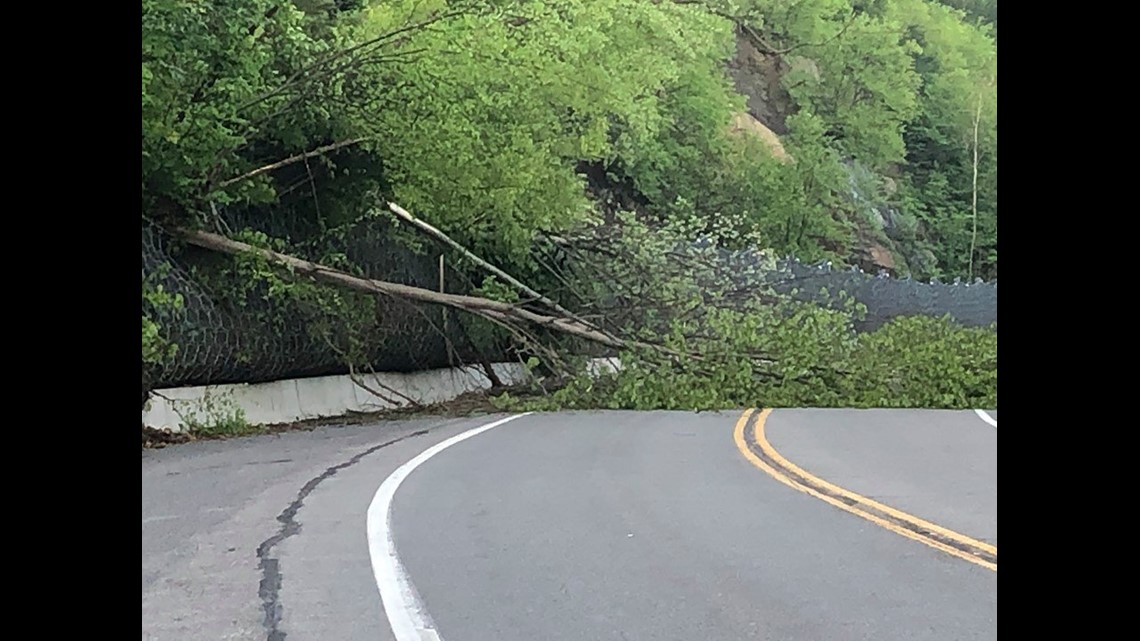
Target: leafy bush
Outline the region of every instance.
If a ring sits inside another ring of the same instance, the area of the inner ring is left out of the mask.
[[[719,313],[713,325],[721,330],[716,338],[724,350],[699,360],[662,358],[658,351],[623,351],[620,371],[593,376],[583,372],[549,395],[499,398],[502,408],[538,410],[604,408],[642,410],[665,409],[719,410],[755,406],[782,407],[875,407],[955,409],[996,408],[996,333],[988,328],[963,328],[944,318],[902,317],[869,334],[855,335],[847,314],[804,305],[787,316],[774,312],[769,315]],[[777,361],[774,366],[762,367],[745,354],[758,348],[766,349]],[[670,343],[670,347],[683,347],[684,340]]]
[[[851,373],[845,379],[844,394],[849,405],[855,407],[917,407],[962,409],[977,408],[997,408],[997,328],[966,328],[958,326],[948,319],[915,316],[896,319],[874,332],[859,337],[859,346],[850,364]]]

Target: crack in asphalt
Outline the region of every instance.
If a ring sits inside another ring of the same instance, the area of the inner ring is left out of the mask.
[[[284,641],[287,634],[279,629],[282,616],[282,606],[279,601],[282,579],[279,560],[271,555],[274,548],[284,540],[300,532],[301,526],[296,520],[296,514],[302,506],[306,497],[323,481],[333,476],[338,472],[355,464],[365,457],[383,448],[408,439],[428,434],[430,429],[422,429],[374,446],[354,456],[347,461],[327,468],[323,473],[307,482],[298,493],[294,501],[275,518],[282,525],[277,533],[264,541],[258,546],[257,553],[261,575],[259,593],[264,613],[263,625],[267,631],[267,641]]]

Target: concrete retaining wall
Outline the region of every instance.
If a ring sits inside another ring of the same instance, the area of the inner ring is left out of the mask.
[[[358,377],[370,388],[382,393],[395,402],[389,403],[361,387],[346,375],[284,380],[265,383],[187,387],[153,391],[142,413],[143,424],[151,428],[182,431],[195,421],[202,424],[214,424],[231,419],[240,412],[245,422],[252,425],[271,425],[309,419],[342,416],[350,412],[374,412],[408,405],[407,401],[384,389],[389,388],[426,405],[451,400],[465,393],[490,388],[490,381],[480,367],[470,366],[462,368],[441,369],[410,373],[381,373]],[[518,363],[500,363],[492,366],[502,382],[508,385],[525,381],[526,369]]]

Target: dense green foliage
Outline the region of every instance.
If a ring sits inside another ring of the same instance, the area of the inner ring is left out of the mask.
[[[245,238],[315,259],[336,262],[336,234],[360,219],[395,227],[378,209],[382,198],[398,202],[491,262],[571,304],[590,307],[601,298],[671,291],[679,298],[655,302],[661,308],[688,302],[706,287],[668,273],[632,293],[596,274],[556,277],[542,259],[546,239],[590,228],[601,218],[577,169],[601,166],[607,187],[634,203],[640,222],[678,226],[732,248],[759,247],[809,260],[850,261],[868,237],[888,243],[916,276],[996,278],[996,1],[863,0],[388,0],[236,0],[229,2],[143,0],[143,216],[159,223],[227,229],[216,212],[241,220]],[[713,308],[699,320],[667,321],[653,338],[674,348],[724,356],[660,382],[689,392],[643,391],[658,357],[632,353],[605,403],[621,406],[708,406],[754,399],[769,403],[950,404],[990,397],[988,335],[925,321],[902,321],[871,336],[854,337],[849,314],[779,304]],[[354,352],[353,333],[374,331],[367,302],[273,275],[265,266],[246,261],[201,276],[234,307],[250,296],[293,296],[345,353]],[[789,63],[782,82],[794,104],[782,143],[792,161],[781,161],[759,137],[729,133],[729,121],[746,107],[726,73],[726,64],[746,36]],[[860,212],[850,199],[855,165],[870,173],[862,195],[892,211],[887,228]],[[144,362],[158,363],[178,348],[161,341],[162,321],[143,314]],[[660,263],[628,265],[605,277],[630,279],[665,269]],[[146,291],[151,308],[175,308],[179,301],[152,287]],[[893,350],[906,355],[890,372],[873,356]],[[757,374],[750,352],[763,352],[778,363]],[[646,251],[645,238],[622,251]],[[622,331],[642,331],[630,319]]]
[[[784,80],[800,109],[816,115],[827,124],[822,137],[815,138],[844,156],[898,180],[902,187],[894,194],[884,194],[887,203],[895,212],[896,224],[888,231],[900,257],[919,276],[996,278],[996,38],[996,17],[983,23],[944,3],[921,0],[881,0],[873,3],[842,0],[806,0],[791,3],[780,0],[742,0],[739,14],[769,36],[772,46],[782,47],[811,62],[790,72]],[[973,187],[975,125],[977,130],[978,174],[977,234],[974,238]],[[997,3],[959,2],[966,9],[992,16]]]
[[[504,409],[543,410],[560,408],[653,409],[716,409],[758,406],[775,407],[932,408],[965,409],[997,406],[996,333],[988,328],[963,328],[946,319],[915,317],[898,319],[869,334],[854,335],[842,315],[807,306],[800,306],[791,314],[749,315],[724,314],[713,322],[721,331],[718,338],[738,350],[747,350],[760,345],[785,348],[777,355],[783,360],[780,370],[760,376],[743,351],[726,351],[715,368],[665,364],[653,355],[631,351],[621,354],[622,371],[590,375],[584,373],[550,395],[517,399],[507,394],[496,400]],[[809,365],[826,362],[830,367],[813,371]]]
[[[620,370],[598,376],[584,368],[557,392],[521,401],[508,396],[499,399],[503,407],[541,409],[559,407],[631,409],[708,409],[749,406],[943,407],[948,408],[996,407],[996,332],[991,328],[964,328],[947,319],[918,317],[898,318],[873,333],[858,334],[853,323],[865,310],[850,301],[830,309],[773,296],[762,280],[768,262],[761,255],[749,266],[738,264],[707,268],[716,262],[714,248],[692,247],[685,251],[669,250],[692,233],[693,225],[675,222],[666,228],[653,230],[628,222],[619,238],[596,234],[588,244],[600,255],[616,255],[622,258],[587,263],[572,278],[577,282],[594,284],[589,298],[599,301],[640,301],[637,310],[622,302],[604,312],[631,335],[660,342],[632,346],[618,354]],[[636,276],[645,272],[656,275],[648,282]],[[700,355],[683,359],[680,354]]]

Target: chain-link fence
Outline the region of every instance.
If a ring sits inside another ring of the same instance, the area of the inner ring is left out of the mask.
[[[142,242],[143,278],[183,297],[182,309],[148,306],[143,310],[161,323],[164,335],[177,345],[177,354],[164,365],[144,369],[143,391],[178,386],[262,381],[346,373],[345,357],[328,339],[320,336],[298,309],[263,296],[250,295],[235,303],[217,295],[203,279],[195,277],[195,269],[208,269],[229,258],[203,250],[174,246],[160,231],[144,224]],[[996,322],[996,283],[927,283],[867,274],[860,271],[834,270],[827,265],[807,265],[783,260],[769,283],[779,291],[825,304],[843,290],[868,309],[859,330],[873,330],[894,317],[908,315],[948,315],[967,326],[984,326]],[[391,298],[378,298],[375,302],[376,327],[367,330],[366,359],[376,371],[412,371],[475,362],[477,356],[455,312]],[[436,290],[441,286],[438,254],[417,254],[394,241],[374,225],[361,224],[350,232],[342,252],[363,270],[365,276]],[[276,221],[277,229],[264,229],[271,235],[295,240],[321,237],[318,231],[300,222]],[[747,252],[734,254],[722,253],[723,269],[734,269],[759,259]],[[469,292],[472,284],[445,270],[445,288],[452,293]],[[505,351],[484,349],[484,356],[493,360],[505,358]],[[243,221],[231,215],[231,226],[241,229]]]
[[[835,270],[827,263],[808,265],[785,259],[778,268],[782,276],[774,285],[778,292],[790,293],[795,289],[795,298],[826,304],[836,301],[841,291],[866,307],[866,317],[856,325],[860,331],[873,331],[894,318],[901,316],[925,315],[939,317],[948,316],[964,326],[988,326],[997,322],[997,283],[976,282],[930,283],[890,277],[884,273],[872,275],[857,269]]]
[[[152,389],[194,385],[252,382],[346,373],[344,347],[315,326],[311,316],[289,302],[254,294],[235,302],[217,295],[195,270],[208,270],[231,258],[195,248],[176,245],[158,229],[144,225],[142,241],[143,280],[162,285],[165,292],[182,295],[183,303],[180,309],[144,304],[144,311],[160,323],[164,337],[177,346],[176,354],[163,365],[144,369],[144,386]],[[363,332],[365,360],[377,371],[415,371],[477,361],[476,354],[454,311],[425,306],[386,296],[375,300],[376,325]],[[433,290],[440,289],[439,256],[417,254],[387,238],[382,231],[363,224],[347,234],[347,244],[340,250],[370,278],[389,280]],[[463,291],[470,284],[459,281],[454,273],[445,271],[445,288],[451,292]]]

